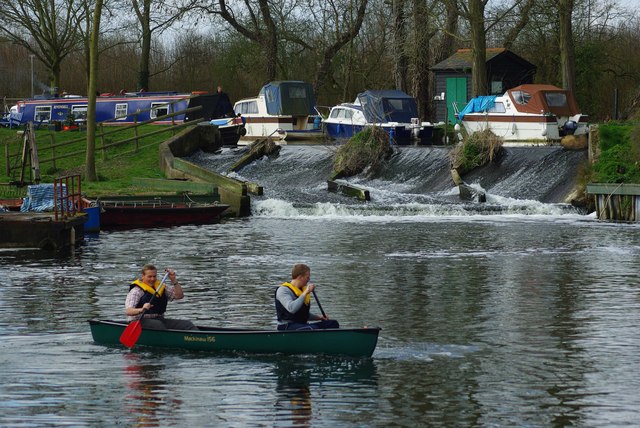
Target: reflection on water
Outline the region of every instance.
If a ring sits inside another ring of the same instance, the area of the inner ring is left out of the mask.
[[[277,395],[276,406],[277,419],[285,425],[305,427],[312,425],[314,395],[323,396],[327,389],[327,385],[343,386],[352,390],[375,389],[377,382],[376,368],[373,360],[368,358],[362,359],[356,359],[329,357],[286,357],[282,356],[273,360],[273,369],[277,382],[276,391]]]
[[[134,416],[136,426],[143,427],[155,427],[167,424],[171,421],[171,413],[178,411],[182,401],[168,396],[172,392],[164,379],[163,372],[168,369],[163,363],[144,361],[137,353],[127,353],[123,355],[125,363],[124,374],[126,380],[125,411]]]

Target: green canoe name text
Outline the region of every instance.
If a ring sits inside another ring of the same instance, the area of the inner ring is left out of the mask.
[[[184,337],[184,341],[187,342],[215,342],[215,336],[208,336],[204,337],[198,336],[189,335],[185,335]]]

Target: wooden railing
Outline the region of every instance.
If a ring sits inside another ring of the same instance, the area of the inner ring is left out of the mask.
[[[124,126],[117,125],[105,126],[101,123],[97,123],[99,130],[96,134],[96,153],[102,153],[103,160],[107,158],[107,150],[134,142],[132,152],[136,152],[150,145],[141,145],[142,141],[148,137],[167,132],[174,134],[177,130],[187,126],[193,126],[194,122],[174,122],[169,126],[163,126],[159,129],[144,133],[139,132],[139,127],[159,121],[170,119],[201,109],[201,106],[197,106],[144,121]],[[39,158],[39,165],[51,163],[54,170],[57,168],[56,161],[72,157],[82,157],[83,164],[86,153],[86,147],[77,151],[56,155],[56,150],[65,147],[75,145],[86,140],[86,136],[60,142],[56,141],[56,132],[45,134],[50,140],[50,145],[40,145],[41,151],[50,150],[52,156]],[[23,150],[11,152],[8,140],[5,146],[5,154],[6,176],[15,178],[19,169],[23,170],[25,161]],[[114,141],[106,137],[125,132],[134,129],[134,136]],[[142,111],[134,113],[138,116]]]

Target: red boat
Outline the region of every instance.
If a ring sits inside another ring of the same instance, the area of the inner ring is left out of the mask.
[[[188,200],[177,200],[165,196],[161,197],[152,197],[147,199],[124,197],[104,199],[99,199],[95,202],[100,209],[100,229],[121,229],[167,227],[185,225],[193,225],[214,224],[219,222],[222,215],[230,206],[211,200],[207,202]]]

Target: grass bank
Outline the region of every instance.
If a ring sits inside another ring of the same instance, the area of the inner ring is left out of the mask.
[[[119,142],[135,136],[135,129],[118,129],[114,127],[104,129],[108,132],[117,131],[103,137],[105,146],[114,145],[103,150],[96,151],[96,165],[99,181],[89,182],[85,180],[86,131],[70,131],[58,132],[41,129],[35,131],[38,156],[40,160],[41,183],[51,183],[56,177],[73,174],[82,174],[82,192],[90,196],[115,195],[131,195],[144,194],[146,189],[134,187],[131,179],[136,177],[153,178],[164,178],[159,166],[158,146],[179,131],[166,131],[140,139],[137,145],[133,141],[115,145]],[[16,187],[3,185],[19,179],[23,139],[15,129],[0,128],[0,143],[2,155],[0,159],[0,195],[14,196]],[[138,128],[137,133],[142,135],[169,127],[159,125],[143,125]],[[7,151],[11,155],[10,164],[14,170],[7,176]],[[27,169],[24,180],[28,181],[30,176]],[[95,145],[102,147],[102,139]],[[21,190],[26,192],[26,186]]]

